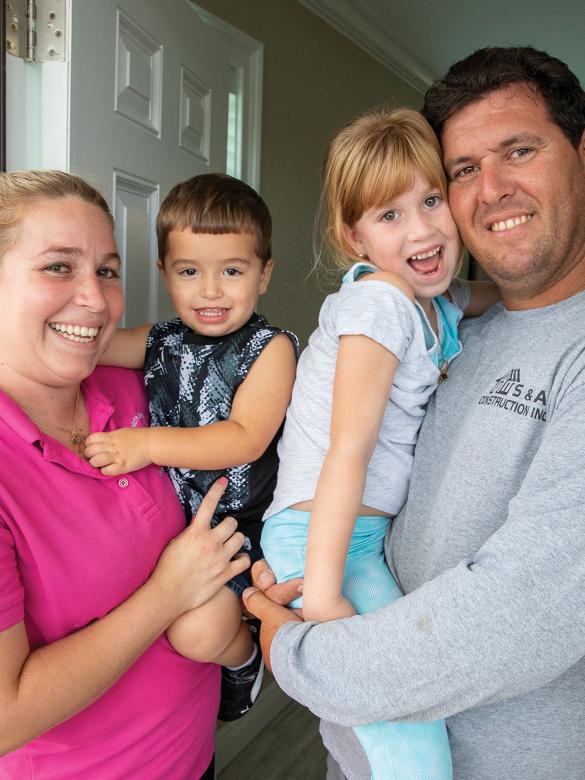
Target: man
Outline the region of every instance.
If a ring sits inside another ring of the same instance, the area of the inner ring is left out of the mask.
[[[375,719],[423,720],[447,717],[456,780],[574,780],[585,777],[585,481],[583,466],[585,442],[585,94],[565,64],[531,48],[482,49],[456,65],[427,94],[423,111],[441,138],[451,207],[465,244],[500,287],[503,303],[462,329],[463,352],[429,406],[418,442],[410,495],[387,540],[386,556],[407,596],[375,614],[322,624],[287,623],[295,618],[257,592],[248,595],[246,606],[264,620],[264,649],[282,688],[323,718],[323,739],[350,780],[369,779],[369,772],[345,726]]]

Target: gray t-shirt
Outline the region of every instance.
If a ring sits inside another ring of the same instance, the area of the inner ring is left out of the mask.
[[[320,311],[319,323],[300,359],[291,402],[287,413],[283,434],[278,444],[279,470],[273,500],[265,514],[265,519],[294,504],[314,497],[323,462],[330,445],[331,402],[340,337],[350,335],[363,335],[382,345],[399,359],[391,392],[368,468],[363,503],[394,517],[402,507],[406,499],[412,467],[414,447],[428,400],[436,388],[439,375],[438,362],[439,343],[419,304],[413,304],[403,292],[388,282],[375,280],[355,281],[347,274],[340,291],[327,297]],[[443,338],[441,344],[444,359],[448,361],[461,349],[457,334],[457,325],[469,300],[469,285],[456,279],[449,289],[451,301],[444,298],[435,306]],[[356,264],[349,273],[365,268],[365,264]]]
[[[585,293],[542,309],[511,312],[498,305],[481,318],[462,327],[463,354],[451,366],[450,376],[430,401],[419,438],[407,507],[392,524],[386,554],[406,596],[376,613],[323,624],[288,624],[279,630],[271,651],[274,674],[284,690],[326,720],[343,726],[376,720],[447,718],[456,780],[583,780],[585,772]],[[323,723],[323,737],[351,780],[370,778],[350,733],[330,723]]]

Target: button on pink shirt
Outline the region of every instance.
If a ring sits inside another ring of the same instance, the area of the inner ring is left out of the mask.
[[[31,648],[53,642],[101,617],[134,592],[150,575],[166,543],[184,528],[184,515],[167,475],[156,465],[120,477],[106,477],[71,451],[43,433],[10,398],[0,392],[0,631],[24,620]],[[164,636],[159,638],[100,699],[67,721],[0,760],[0,779],[21,780],[100,778],[104,780],[196,780],[211,762],[219,691],[219,666],[191,662],[175,652]],[[93,432],[149,424],[141,374],[120,369],[100,368],[82,385]]]

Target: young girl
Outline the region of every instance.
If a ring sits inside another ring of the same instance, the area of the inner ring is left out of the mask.
[[[456,328],[463,313],[478,314],[496,300],[495,285],[469,286],[453,279],[463,252],[446,200],[446,187],[438,142],[425,120],[415,110],[372,111],[355,120],[335,136],[325,161],[323,201],[325,235],[339,267],[348,269],[339,292],[327,298],[320,312],[319,325],[301,358],[279,450],[280,464],[274,499],[267,512],[261,542],[265,556],[279,581],[304,575],[303,608],[305,620],[330,620],[379,609],[402,595],[384,560],[383,541],[389,523],[406,499],[415,443],[427,401],[441,379],[447,379],[449,362],[461,351]],[[444,721],[429,723],[378,723],[355,727],[376,780],[446,780],[452,776],[449,746]]]
[[[175,186],[163,201],[157,219],[159,267],[177,317],[169,322],[118,331],[100,362],[131,368],[144,368],[152,427],[131,427],[87,436],[85,456],[107,476],[125,474],[152,463],[167,467],[188,521],[196,514],[204,496],[216,479],[224,474],[228,481],[214,520],[233,515],[246,538],[245,549],[253,561],[261,556],[259,545],[262,517],[272,498],[278,464],[276,446],[295,376],[297,343],[295,335],[272,326],[255,312],[259,296],[266,292],[272,271],[270,214],[264,200],[247,184],[227,175],[211,173],[197,176]],[[261,655],[253,643],[258,638],[241,619],[240,594],[250,582],[247,572],[234,577],[212,600],[178,618],[166,632],[171,643],[184,657],[223,664],[220,720],[236,720],[252,706],[262,681]]]

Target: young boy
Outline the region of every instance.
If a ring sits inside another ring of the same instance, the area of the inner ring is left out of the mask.
[[[276,447],[294,381],[298,343],[294,334],[273,327],[255,311],[259,296],[266,292],[272,271],[270,214],[262,198],[245,183],[224,174],[199,175],[175,186],[162,203],[157,219],[158,265],[177,317],[167,322],[118,331],[100,362],[131,368],[144,368],[151,418],[151,428],[125,428],[107,433],[94,433],[87,438],[85,454],[91,464],[109,476],[131,472],[152,463],[166,466],[188,520],[196,513],[205,492],[223,474],[229,480],[215,521],[232,514],[246,537],[244,548],[253,561],[262,556],[259,546],[262,516],[271,501],[278,464]],[[220,720],[235,720],[251,707],[260,687],[263,669],[256,633],[242,619],[239,595],[250,583],[247,572],[235,578],[205,605],[180,617],[168,628],[167,637],[178,652],[195,660],[223,664]]]

